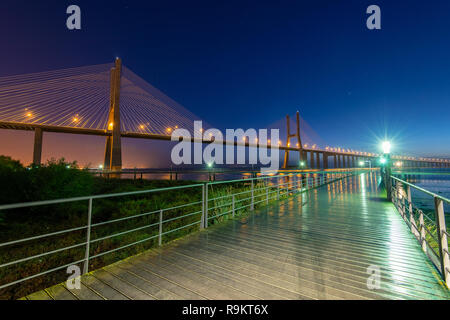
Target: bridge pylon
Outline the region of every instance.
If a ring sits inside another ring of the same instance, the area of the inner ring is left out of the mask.
[[[116,58],[115,63],[115,67],[111,69],[110,79],[110,104],[108,121],[106,130],[112,134],[106,137],[105,151],[104,164],[103,168],[107,170],[116,171],[120,171],[122,168],[121,137],[120,110],[120,97],[121,75],[122,64],[120,58]]]
[[[286,146],[289,147],[290,145],[290,138],[292,137],[296,137],[297,139],[300,161],[303,161],[304,154],[302,150],[302,144],[300,136],[300,120],[299,111],[297,111],[296,114],[296,132],[292,134],[290,132],[290,119],[289,115],[286,115],[287,125],[287,135]],[[286,169],[288,165],[289,159],[289,150],[285,150],[284,158],[283,169]]]

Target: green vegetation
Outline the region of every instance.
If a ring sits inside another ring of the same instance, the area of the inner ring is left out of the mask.
[[[192,184],[188,181],[159,181],[116,179],[106,179],[94,176],[87,171],[76,169],[76,163],[68,163],[63,160],[50,160],[46,165],[31,168],[27,168],[8,157],[0,156],[0,204],[45,200],[144,190]],[[76,244],[84,244],[77,247],[16,264],[0,268],[0,285],[83,259],[85,253],[86,229],[76,231],[8,246],[0,247],[0,265],[9,262]],[[0,243],[11,241],[87,225],[88,200],[60,204],[39,206],[0,211]],[[201,187],[120,197],[97,199],[93,201],[92,224],[159,210],[201,200]],[[0,299],[14,299],[68,279],[64,269],[0,290]],[[158,225],[99,241],[91,243],[90,254],[92,256],[156,235],[158,231]],[[141,217],[93,227],[90,235],[93,240],[150,224],[159,223],[159,212]],[[137,253],[157,245],[158,237],[90,260],[89,270],[91,270]],[[199,221],[201,213],[168,222],[163,224],[164,232]],[[201,204],[164,211],[164,220],[178,217],[201,210]],[[163,243],[199,229],[198,224],[168,234],[163,237]]]
[[[165,243],[199,230],[202,206],[200,202],[202,198],[202,186],[155,192],[123,196],[94,199],[92,209],[92,224],[139,215],[138,217],[91,227],[91,237],[89,270],[91,271],[158,245],[159,209],[165,209],[162,220],[171,220],[164,223],[162,242]],[[109,179],[94,176],[86,170],[77,169],[77,163],[67,163],[63,159],[50,161],[43,166],[27,168],[11,158],[0,156],[0,204],[56,199],[144,190],[195,184],[191,181],[180,181]],[[76,247],[0,268],[0,285],[8,283],[55,268],[83,260],[85,256],[86,228],[74,231],[12,245],[0,247],[0,265],[2,264],[70,246]],[[86,226],[88,219],[88,200],[0,211],[0,243],[17,240],[63,230]],[[231,218],[231,212],[225,215],[220,214],[231,210],[231,198],[225,196],[236,192],[236,214],[241,218],[246,217],[250,210],[251,182],[243,180],[230,184],[216,184],[209,187],[209,202],[209,217],[218,216],[209,220],[210,226]],[[65,268],[16,284],[0,290],[0,299],[15,299],[64,281],[69,277]],[[265,182],[259,181],[254,184],[255,208],[266,204]],[[276,189],[271,187],[269,197],[276,198]],[[82,270],[83,262],[76,263]],[[117,235],[106,239],[102,238],[112,235]],[[132,232],[125,232],[133,229],[139,229]],[[101,255],[110,250],[116,251]]]

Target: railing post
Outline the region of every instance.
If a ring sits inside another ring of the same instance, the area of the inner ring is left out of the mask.
[[[277,180],[277,200],[281,199],[280,198],[280,178],[278,175]]]
[[[425,253],[427,252],[426,237],[426,232],[424,222],[423,211],[421,210],[419,210],[419,214],[420,232],[420,240],[422,248],[422,249]]]
[[[205,212],[204,216],[205,220],[204,221],[204,227],[207,228],[208,228],[208,184],[206,184],[205,187]]]
[[[234,219],[235,215],[235,196],[233,193],[232,198],[232,216]]]
[[[444,211],[443,200],[436,197],[434,197],[436,222],[438,240],[439,244],[439,249],[441,266],[441,270],[442,276],[447,285],[450,289],[450,264],[448,248],[448,244],[446,227]]]
[[[417,227],[417,226],[416,222],[414,218],[414,214],[412,206],[412,202],[411,189],[409,185],[407,185],[407,191],[406,189],[407,195],[408,209],[410,217],[411,229],[411,230],[418,240],[419,238],[420,240],[420,235],[419,230]]]
[[[254,210],[254,181],[252,177],[251,184],[251,210]]]
[[[385,168],[385,179],[386,185],[387,199],[388,201],[392,201],[392,183],[391,172],[390,163],[390,159],[388,156],[388,163]]]
[[[203,229],[204,227],[205,208],[205,184],[203,184],[202,187],[202,212],[200,224],[200,229]]]
[[[86,242],[85,255],[85,259],[83,269],[83,274],[84,274],[88,273],[89,269],[90,246],[91,227],[92,221],[92,205],[93,199],[89,197],[88,210],[88,222],[87,229]]]
[[[159,232],[158,243],[160,247],[162,244],[162,229],[163,213],[163,209],[161,209],[159,213]]]

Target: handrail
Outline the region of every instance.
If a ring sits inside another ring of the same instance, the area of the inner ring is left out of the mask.
[[[0,210],[4,210],[24,207],[39,206],[46,205],[63,203],[79,201],[87,200],[92,199],[99,199],[106,198],[123,196],[134,195],[157,192],[174,190],[186,188],[198,187],[204,184],[193,184],[191,185],[187,185],[170,187],[160,188],[127,192],[107,194],[103,195],[96,195],[77,197],[58,199],[42,201],[38,201],[21,203],[12,204],[0,205]]]
[[[448,233],[446,227],[444,204],[445,202],[450,204],[450,200],[444,197],[396,177],[392,175],[386,175],[386,179],[392,179],[388,185],[390,185],[392,201],[397,210],[410,228],[413,234],[421,245],[423,251],[427,254],[431,261],[439,271],[448,288],[450,288],[450,257],[448,249]],[[412,203],[412,198],[411,187],[434,198],[434,214],[435,222]],[[405,194],[402,194],[400,186],[402,185],[406,186]],[[429,227],[430,225],[436,229],[436,235],[432,233]],[[416,221],[414,209],[419,215],[419,221]],[[437,243],[434,247],[430,244],[429,240],[433,240]],[[427,217],[427,222],[423,219]],[[433,254],[430,254],[430,249]],[[429,237],[427,240],[427,233]]]
[[[417,172],[401,171],[393,171],[392,174],[405,175],[433,175],[440,176],[438,175],[446,176],[450,175],[450,173],[448,172],[420,172],[422,171]],[[439,169],[441,168],[437,168],[435,169]]]
[[[404,180],[398,178],[394,176],[391,176],[391,178],[404,184],[414,188],[415,189],[425,193],[429,195],[442,200],[448,203],[450,203],[450,199],[448,199],[444,197],[434,193],[422,188],[415,185]]]
[[[294,194],[308,191],[324,185],[345,178],[362,170],[342,170],[340,171],[311,171],[267,176],[244,179],[201,183],[179,186],[100,195],[96,195],[53,200],[1,205],[0,210],[65,203],[77,201],[88,201],[88,216],[86,225],[29,237],[17,240],[0,243],[0,247],[4,247],[18,244],[25,245],[24,242],[62,235],[71,232],[80,231],[84,232],[86,237],[84,241],[61,248],[57,248],[20,258],[14,261],[3,262],[0,267],[7,267],[60,252],[85,246],[85,258],[66,265],[51,269],[4,284],[0,284],[0,289],[58,270],[70,265],[84,263],[83,273],[89,272],[89,260],[150,240],[158,238],[158,244],[162,245],[162,236],[199,224],[200,229],[207,228],[210,220],[227,214],[235,216],[235,212],[247,208],[253,211],[255,205],[264,202],[268,204],[270,200],[277,199]],[[189,188],[201,188],[202,200],[192,199],[180,205],[175,206],[95,223],[92,222],[92,214],[93,200],[114,197],[171,191],[176,190],[180,191]],[[103,252],[90,255],[90,245],[108,239],[124,235],[149,228],[156,228],[144,238]],[[100,235],[96,238],[91,238],[93,228],[111,223],[133,219],[157,214],[159,211],[159,220],[155,218],[143,225],[120,231],[114,231],[106,235]],[[242,191],[230,192],[226,189],[227,194],[222,197],[208,198],[208,188],[220,184],[228,184],[251,181],[251,189]],[[163,218],[164,213],[183,208],[197,206],[179,216]],[[187,218],[192,216],[195,220],[191,219],[175,226],[176,228],[164,227],[168,222]],[[209,207],[210,201],[230,199],[224,204],[219,204],[213,207]],[[275,179],[274,183],[266,183],[267,179]],[[200,221],[193,217],[201,214]],[[263,181],[263,184],[253,183],[256,181]],[[209,212],[215,214],[208,217]],[[226,208],[232,206],[231,211]]]

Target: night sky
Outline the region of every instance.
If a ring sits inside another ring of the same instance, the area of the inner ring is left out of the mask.
[[[218,128],[264,128],[280,121],[289,113],[293,117],[298,109],[302,117],[326,145],[377,152],[376,143],[384,137],[391,139],[397,151],[416,156],[450,156],[450,1],[363,1],[320,1],[123,1],[17,1],[3,0],[0,4],[1,76],[111,62],[119,55],[127,67],[201,118]],[[48,135],[44,144],[44,157],[61,156],[82,162],[101,163],[105,138],[82,138],[75,136]],[[0,154],[8,154],[27,162],[32,158],[32,134],[3,131],[0,135]],[[126,140],[124,166],[156,166],[140,150],[151,150],[157,143]],[[66,7],[71,4],[79,5],[82,12],[82,31],[69,31],[66,27]],[[381,30],[367,30],[366,25],[366,7],[376,3],[381,9]]]

